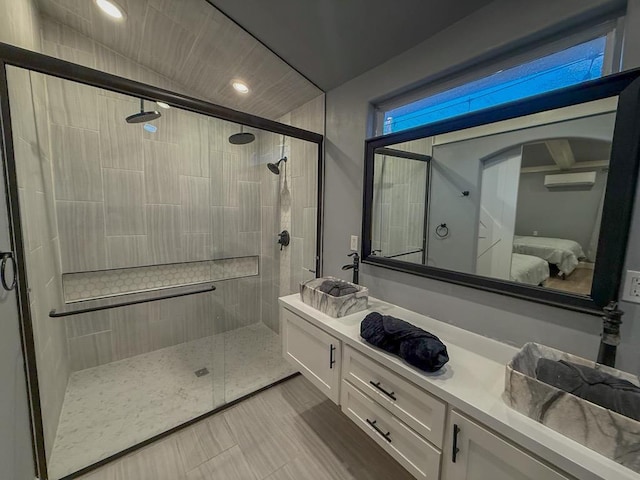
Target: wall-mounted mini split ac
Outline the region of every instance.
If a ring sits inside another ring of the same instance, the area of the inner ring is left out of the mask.
[[[561,174],[545,175],[544,182],[544,186],[548,188],[570,187],[587,186],[589,187],[595,185],[596,175],[595,170],[590,172],[585,172]]]

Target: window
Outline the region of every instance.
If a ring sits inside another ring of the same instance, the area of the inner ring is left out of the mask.
[[[435,122],[558,89],[601,77],[611,72],[614,63],[612,54],[615,30],[610,27],[607,33],[600,31],[600,35],[569,47],[499,71],[491,75],[450,88],[409,103],[399,104],[398,100],[389,105],[378,106],[378,134],[388,134]]]

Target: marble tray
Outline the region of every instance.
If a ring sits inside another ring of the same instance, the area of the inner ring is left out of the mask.
[[[302,301],[306,304],[334,318],[338,318],[364,310],[368,308],[368,288],[348,282],[337,278],[329,276],[315,279],[300,283],[300,293]],[[355,287],[359,290],[354,293],[339,297],[334,297],[317,289],[325,280],[336,280]]]
[[[534,343],[527,343],[522,349],[509,363],[506,368],[504,400],[510,407],[579,443],[623,465],[640,474],[640,422],[634,420],[568,393],[535,379],[536,364],[539,358],[548,358],[554,360],[563,360],[595,368],[640,386],[639,377],[555,349]]]

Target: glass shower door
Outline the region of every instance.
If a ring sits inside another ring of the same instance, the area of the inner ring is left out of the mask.
[[[151,101],[9,66],[9,83],[19,196],[26,255],[35,348],[49,477],[57,480],[101,461],[295,373],[282,357],[277,297],[299,291],[299,282],[315,276],[316,261],[318,146],[311,143],[176,108],[165,109]],[[106,309],[95,309],[96,302],[110,303]],[[199,291],[213,283],[216,291]],[[129,301],[144,296],[144,302]]]
[[[61,478],[209,412],[224,402],[222,374],[215,366],[224,365],[224,348],[218,348],[215,360],[211,356],[215,335],[214,300],[220,291],[183,295],[212,282],[215,269],[211,195],[212,179],[209,170],[209,117],[173,108],[164,111],[150,101],[142,104],[147,111],[162,110],[160,118],[147,117],[142,124],[128,121],[141,110],[138,98],[8,66],[13,135],[27,269],[47,460],[50,479]],[[104,301],[124,303],[117,307],[80,313],[82,308]],[[127,305],[141,294],[151,301]],[[216,223],[217,231],[225,232],[224,217]],[[50,316],[51,310],[72,312],[63,316]]]
[[[255,256],[259,262],[258,274],[240,279],[235,283],[227,282],[220,288],[226,288],[230,298],[237,299],[238,307],[227,314],[227,320],[236,316],[230,323],[235,326],[225,332],[225,400],[229,402],[262,388],[293,374],[295,370],[283,359],[280,332],[278,297],[299,291],[299,282],[315,277],[316,263],[317,199],[317,170],[318,156],[316,144],[264,131],[255,131],[255,141],[251,144],[232,148],[240,160],[234,164],[234,172],[229,178],[238,178],[238,223],[227,222],[228,235],[237,241],[224,245],[228,252],[238,248],[240,255]]]

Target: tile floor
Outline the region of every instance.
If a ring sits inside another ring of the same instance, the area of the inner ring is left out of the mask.
[[[58,479],[222,405],[294,373],[293,369],[282,359],[280,337],[263,324],[259,323],[221,334],[169,347],[130,358],[73,373],[68,384],[54,447],[49,465],[50,479]],[[199,377],[193,372],[206,367],[210,373]],[[143,477],[126,477],[134,480]]]
[[[414,478],[343,414],[338,407],[325,397],[303,377],[297,376],[136,452],[81,477],[82,480],[332,480],[409,480]]]

